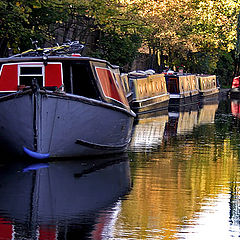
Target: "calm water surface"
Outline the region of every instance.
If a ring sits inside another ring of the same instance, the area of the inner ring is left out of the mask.
[[[140,120],[135,126],[133,133],[133,138],[127,154],[105,158],[78,160],[69,160],[41,163],[30,163],[26,161],[3,161],[0,166],[0,240],[13,239],[40,239],[44,240],[65,239],[92,239],[96,240],[107,239],[201,239],[206,240],[211,239],[240,239],[240,103],[227,99],[179,112],[170,112],[161,116]]]

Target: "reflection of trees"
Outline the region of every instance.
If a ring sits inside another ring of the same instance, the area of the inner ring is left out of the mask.
[[[193,224],[196,219],[199,212],[204,211],[201,207],[205,204],[214,204],[220,194],[230,194],[230,219],[236,224],[240,224],[239,217],[239,191],[238,184],[239,180],[238,167],[238,149],[233,147],[239,138],[239,131],[234,126],[233,118],[230,114],[221,116],[222,112],[220,107],[215,120],[215,124],[199,125],[194,127],[194,132],[187,132],[171,138],[171,141],[167,141],[161,145],[158,152],[150,152],[147,154],[131,154],[136,159],[132,164],[133,189],[128,199],[123,202],[122,211],[117,224],[116,231],[116,235],[122,231],[133,238],[145,239],[151,236],[155,239],[159,238],[164,239],[176,239],[175,235],[180,229],[189,224]],[[222,110],[226,107],[222,105]],[[233,130],[229,134],[229,129]],[[226,127],[221,128],[222,124]]]

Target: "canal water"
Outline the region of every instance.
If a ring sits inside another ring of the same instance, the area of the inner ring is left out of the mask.
[[[58,240],[85,239],[103,240],[114,239],[174,239],[203,240],[214,239],[223,240],[240,238],[240,103],[224,98],[219,101],[213,101],[206,104],[167,113],[147,119],[141,119],[135,124],[132,141],[126,154],[94,159],[68,159],[60,161],[42,162],[32,162],[16,159],[10,161],[6,159],[2,160],[0,166],[0,240],[15,239],[20,240],[25,239]]]

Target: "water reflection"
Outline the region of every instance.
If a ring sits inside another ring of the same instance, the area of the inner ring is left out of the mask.
[[[107,159],[86,159],[86,161],[68,161],[40,163],[29,165],[20,162],[12,164],[0,164],[0,239],[59,239],[91,239],[95,240],[110,239],[211,239],[225,240],[232,239],[239,239],[240,233],[240,120],[233,114],[231,101],[227,100],[200,105],[195,109],[189,109],[140,120],[135,126],[133,137],[128,154]]]
[[[154,148],[146,154],[139,151],[134,153],[135,148],[131,147],[132,156],[134,160],[131,164],[131,173],[133,181],[133,188],[127,200],[123,202],[121,212],[116,223],[115,238],[120,239],[225,239],[238,239],[240,233],[239,226],[240,212],[239,207],[240,197],[240,180],[239,147],[240,136],[239,131],[234,131],[236,124],[228,108],[229,101],[225,101],[219,106],[218,102],[203,105],[196,109],[180,112],[169,112],[168,121],[158,121],[159,126],[165,124],[164,136],[159,138],[158,149]],[[152,126],[156,126],[156,118],[151,126],[150,121],[147,125],[139,127],[149,134],[141,135],[143,143],[152,131]],[[133,139],[132,146],[139,142],[139,134],[135,134]]]
[[[109,158],[101,159],[96,159],[65,161],[42,163],[27,165],[21,162],[1,165],[0,170],[0,239],[61,239],[100,239],[103,234],[111,236],[111,231],[118,214],[121,204],[120,197],[125,195],[130,190],[130,176],[129,163],[127,155],[122,155]]]
[[[240,118],[240,100],[234,99],[232,99],[231,102],[231,109],[232,115],[238,118]]]
[[[202,105],[199,107],[194,107],[185,109],[179,112],[175,111],[169,112],[160,116],[149,118],[144,119],[140,119],[133,129],[133,135],[130,147],[130,150],[134,152],[149,152],[157,150],[164,140],[171,140],[172,137],[179,135],[185,135],[193,132],[194,128],[203,124],[209,124],[214,123],[215,115],[218,108],[219,103],[217,100],[204,105]]]
[[[139,119],[137,124],[134,126],[132,140],[130,146],[131,150],[137,152],[141,152],[146,151],[144,152],[152,151],[158,148],[162,141],[164,136],[165,126],[168,120],[168,114],[164,114],[156,117],[143,119]]]

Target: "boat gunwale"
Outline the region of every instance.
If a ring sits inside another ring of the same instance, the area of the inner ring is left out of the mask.
[[[91,105],[99,106],[103,107],[117,111],[119,111],[131,116],[132,117],[136,117],[136,115],[132,110],[128,111],[128,110],[115,105],[111,103],[104,102],[94,99],[76,95],[70,94],[63,92],[54,92],[46,90],[38,90],[39,93],[48,97],[59,98],[63,99],[68,100],[76,101]],[[13,93],[8,94],[3,96],[0,96],[0,102],[5,101],[23,96],[24,95],[30,94],[34,94],[33,90],[31,89],[27,89],[29,90],[20,91]]]

